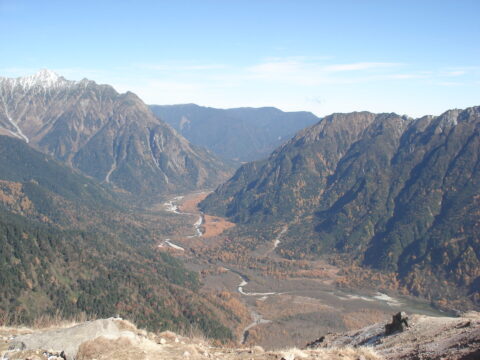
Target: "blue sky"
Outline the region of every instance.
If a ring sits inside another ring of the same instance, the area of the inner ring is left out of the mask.
[[[371,1],[366,0],[346,1],[223,0],[173,1],[40,1],[0,0],[0,76],[14,77],[31,74],[42,68],[52,69],[69,79],[89,78],[101,83],[109,83],[120,91],[134,91],[148,103],[164,104],[191,103],[216,107],[275,106],[285,110],[309,110],[321,116],[331,113],[367,110],[375,112],[394,112],[415,116],[440,113],[450,108],[480,105],[480,0],[429,1],[425,0]]]

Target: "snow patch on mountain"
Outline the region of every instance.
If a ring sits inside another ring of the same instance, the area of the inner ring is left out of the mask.
[[[0,78],[0,82],[8,84],[13,88],[20,87],[24,88],[26,90],[37,87],[40,87],[45,89],[54,88],[66,87],[71,86],[78,83],[75,81],[70,81],[59,75],[53,71],[47,69],[43,69],[38,72],[32,75],[27,76],[23,77],[13,78],[6,78],[4,77]]]

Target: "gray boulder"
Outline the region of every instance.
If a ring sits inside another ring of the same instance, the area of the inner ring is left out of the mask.
[[[77,353],[79,346],[83,343],[101,336],[108,338],[116,338],[120,336],[122,332],[118,322],[112,318],[104,319],[86,322],[69,328],[67,328],[37,332],[31,334],[18,336],[10,342],[10,351],[43,349],[60,353],[67,360],[74,360]]]

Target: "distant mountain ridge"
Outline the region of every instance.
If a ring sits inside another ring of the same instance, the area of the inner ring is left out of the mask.
[[[199,106],[194,104],[185,104],[181,105],[149,105],[153,112],[161,119],[169,124],[194,144],[205,147],[225,159],[240,161],[251,161],[267,157],[270,152],[293,136],[296,132],[319,121],[318,117],[311,113],[303,111],[293,112],[285,112],[273,107],[220,109]]]
[[[268,159],[247,164],[241,167],[229,181],[222,185],[201,204],[205,212],[229,217],[233,221],[256,227],[269,223],[289,223],[289,230],[279,248],[284,253],[293,256],[329,254],[343,254],[364,265],[395,273],[412,292],[438,299],[467,295],[480,305],[480,106],[464,110],[450,110],[439,116],[427,116],[417,119],[391,114],[374,114],[366,112],[345,114],[334,114],[323,119],[315,125],[300,132],[290,141],[273,152]]]
[[[231,169],[210,152],[192,145],[168,125],[154,116],[147,106],[133,93],[118,94],[110,85],[99,85],[90,80],[70,81],[48,70],[43,70],[34,75],[16,79],[0,78],[0,133],[23,139],[36,149],[53,156],[88,175],[107,183],[112,183],[135,194],[153,194],[186,191],[213,186],[225,178]]]

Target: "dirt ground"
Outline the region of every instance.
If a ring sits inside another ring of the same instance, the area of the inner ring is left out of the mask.
[[[183,360],[187,359],[196,360],[210,359],[229,360],[275,360],[279,359],[292,360],[296,359],[367,360],[377,360],[381,359],[371,349],[362,347],[355,349],[349,347],[341,348],[304,350],[293,348],[275,351],[266,351],[262,348],[257,346],[252,347],[234,348],[213,346],[205,339],[180,336],[168,330],[157,334],[138,329],[131,323],[120,319],[103,319],[85,323],[77,324],[73,327],[44,330],[31,330],[28,335],[19,336],[14,329],[3,331],[1,340],[8,346],[9,351],[4,346],[0,352],[2,359],[61,360],[61,355],[66,356],[67,360],[75,359],[80,360],[123,360],[132,359],[155,360],[159,359]]]
[[[207,192],[199,192],[197,193],[189,194],[185,196],[179,204],[179,208],[181,212],[192,213],[197,213],[199,212],[197,206],[199,202],[200,202],[207,197],[209,193]]]
[[[212,237],[217,236],[221,234],[226,230],[235,226],[235,224],[228,221],[223,218],[208,215],[204,215],[204,222],[202,227],[204,230],[203,236],[209,238],[207,237]]]
[[[220,217],[208,215],[204,214],[206,215],[202,215],[203,219],[203,222],[201,227],[203,231],[203,237],[207,238],[212,237],[218,236],[226,230],[235,226],[235,224],[226,220],[226,219]],[[179,204],[179,208],[181,212],[187,213],[198,214],[202,214],[198,208],[198,204],[210,193],[206,192],[202,192],[185,196]]]

